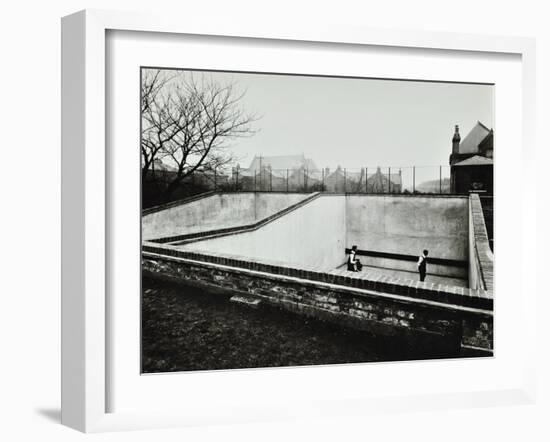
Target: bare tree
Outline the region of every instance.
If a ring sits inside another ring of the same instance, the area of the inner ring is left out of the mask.
[[[235,83],[220,84],[208,76],[181,71],[175,71],[145,70],[142,80],[142,135],[141,140],[142,162],[142,179],[152,172],[154,180],[154,160],[164,160],[175,168],[164,193],[169,194],[188,176],[198,170],[204,171],[217,169],[233,161],[235,157],[228,148],[231,138],[250,136],[255,132],[250,125],[258,118],[242,109],[240,104],[245,92],[238,91]]]
[[[141,145],[142,171],[142,179],[144,179],[151,168],[161,149],[164,143],[162,133],[165,132],[164,123],[154,117],[159,114],[159,101],[161,101],[159,95],[163,89],[173,77],[165,75],[162,71],[157,69],[153,70],[147,69],[142,70],[141,89],[141,110],[142,122]],[[152,139],[155,135],[155,129],[157,133],[157,139],[154,143]]]

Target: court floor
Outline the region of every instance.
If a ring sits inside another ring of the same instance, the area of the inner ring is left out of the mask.
[[[419,280],[419,276],[417,272],[370,266],[363,266],[360,275],[366,278],[372,278],[380,275],[396,277],[397,278],[415,280]],[[468,280],[454,277],[441,276],[437,275],[432,275],[428,273],[425,278],[425,282],[431,282],[437,284],[442,284],[461,287],[468,287]],[[345,264],[330,272],[330,273],[341,274],[347,274],[347,264]],[[356,275],[353,271],[348,273]]]

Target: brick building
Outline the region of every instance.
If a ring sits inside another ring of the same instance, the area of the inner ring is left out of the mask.
[[[457,194],[468,193],[473,191],[489,195],[493,195],[493,159],[494,147],[493,140],[494,136],[493,131],[478,121],[463,140],[461,138],[458,125],[455,126],[455,132],[452,139],[452,152],[450,156],[449,163],[451,167],[451,193]]]

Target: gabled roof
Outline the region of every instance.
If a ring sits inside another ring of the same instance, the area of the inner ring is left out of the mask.
[[[255,156],[248,169],[258,170],[262,167],[270,166],[272,169],[277,170],[290,169],[288,170],[298,169],[303,167],[310,170],[318,170],[313,160],[307,158],[303,155],[293,155],[271,156],[260,156],[262,157]]]
[[[479,146],[483,141],[492,131],[484,125],[478,121],[474,127],[470,131],[466,136],[460,143],[459,148],[459,153],[462,154],[472,153],[475,154],[479,152]]]
[[[344,177],[345,176],[348,178],[354,178],[358,179],[362,176],[362,172],[360,170],[359,172],[345,169],[339,166],[333,171],[326,175],[326,179],[339,179]]]
[[[311,170],[319,170],[316,165],[313,161],[312,159],[306,158],[306,169]]]
[[[453,167],[456,166],[474,166],[489,165],[493,165],[493,160],[490,158],[483,157],[478,155],[475,155],[471,157],[459,162],[454,164]]]
[[[375,173],[373,174],[368,174],[368,180],[374,180],[381,177],[382,179],[386,179],[388,178],[388,174],[379,167],[378,167]],[[390,173],[390,181],[395,184],[402,184],[402,176],[400,172],[397,173],[394,172]]]
[[[347,170],[344,175],[344,169],[340,168],[337,168],[324,179],[329,182],[337,180],[343,180],[345,174],[347,179],[359,181],[360,180],[364,180],[364,172],[362,171],[359,172]],[[378,168],[376,173],[368,173],[367,179],[369,183],[378,179],[383,181],[387,181],[388,177],[388,173],[384,173]],[[398,185],[402,184],[402,177],[400,173],[390,173],[390,181],[394,184]]]
[[[400,185],[402,184],[402,178],[401,174],[397,173],[391,173],[390,176],[390,180],[393,184]],[[368,177],[368,181],[370,181],[375,180],[377,175],[369,175]],[[389,176],[386,174],[382,174],[380,175],[384,181]]]

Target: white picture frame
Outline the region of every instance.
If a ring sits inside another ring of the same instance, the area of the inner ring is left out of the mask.
[[[109,346],[106,338],[110,312],[106,294],[109,234],[106,224],[109,217],[107,188],[106,121],[106,33],[110,30],[265,39],[302,42],[337,43],[343,45],[373,45],[382,48],[397,47],[407,49],[419,48],[475,52],[481,56],[485,53],[515,54],[521,57],[522,83],[522,126],[521,155],[528,162],[534,156],[535,140],[535,40],[526,38],[352,28],[343,26],[310,25],[299,28],[282,24],[250,23],[244,20],[237,22],[214,22],[197,18],[182,25],[176,17],[137,13],[87,10],[63,18],[62,25],[62,333],[62,424],[86,432],[93,432],[203,424],[211,422],[237,422],[333,414],[336,407],[339,414],[360,414],[382,409],[389,412],[410,409],[467,407],[471,405],[496,405],[504,403],[533,403],[536,389],[534,339],[525,339],[525,369],[522,384],[496,390],[479,390],[461,394],[445,393],[397,397],[361,398],[340,398],[336,406],[335,400],[317,401],[308,409],[288,411],[278,406],[255,410],[252,404],[245,405],[240,416],[209,414],[201,411],[191,416],[182,412],[107,412],[107,392],[112,388],[106,375],[109,362]],[[527,337],[535,334],[535,325],[524,318],[535,317],[536,293],[533,279],[522,278],[523,331]],[[530,234],[530,208],[523,212],[522,238],[526,243]],[[526,189],[520,194],[526,207],[535,207],[536,193]],[[528,250],[521,249],[520,255],[524,267]]]

